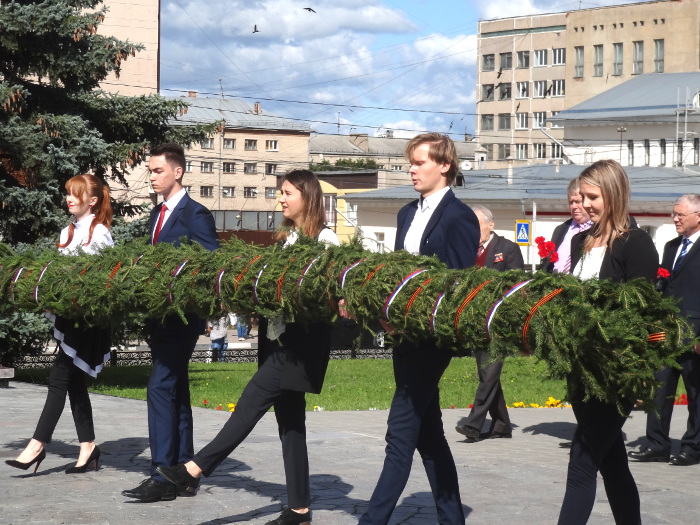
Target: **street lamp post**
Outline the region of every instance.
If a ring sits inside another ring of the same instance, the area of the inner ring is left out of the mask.
[[[620,140],[619,159],[619,163],[622,164],[622,151],[623,137],[623,133],[627,131],[627,127],[621,126],[617,128],[617,130],[620,134]]]

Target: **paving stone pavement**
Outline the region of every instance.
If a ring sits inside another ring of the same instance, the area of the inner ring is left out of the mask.
[[[77,460],[77,441],[68,403],[40,469],[35,475],[0,464],[0,524],[98,524],[123,525],[264,523],[276,517],[286,502],[281,452],[273,413],[266,415],[246,441],[202,485],[198,495],[173,501],[144,504],[120,496],[121,490],[135,487],[146,476],[150,459],[147,440],[146,402],[92,394],[98,444],[103,453],[99,471],[66,476],[63,469]],[[443,415],[447,434],[458,468],[467,524],[555,524],[564,492],[568,452],[557,444],[571,437],[575,424],[571,409],[511,409],[510,414],[515,427],[513,438],[466,444],[453,429],[455,422],[468,414],[468,410],[444,410]],[[387,410],[347,412],[309,412],[307,418],[314,524],[356,524],[374,488],[384,457],[384,438]],[[700,466],[680,467],[657,463],[631,465],[641,493],[643,521],[646,525],[699,523],[700,505]],[[45,387],[12,381],[9,388],[0,390],[0,460],[13,459],[30,438],[45,398]],[[390,523],[409,525],[430,525],[438,522],[421,460],[416,457],[411,477]],[[224,423],[228,413],[194,407],[195,450],[207,443]],[[609,524],[613,522],[601,480],[590,524]],[[624,428],[629,446],[636,446],[644,432],[644,413],[635,412]],[[687,419],[686,407],[677,406],[672,425],[675,452]]]

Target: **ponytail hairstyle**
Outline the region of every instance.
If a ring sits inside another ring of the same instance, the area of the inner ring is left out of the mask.
[[[584,252],[589,252],[598,239],[602,240],[606,246],[611,247],[614,241],[630,229],[629,209],[630,185],[628,177],[622,166],[617,161],[607,159],[595,162],[586,168],[578,177],[579,184],[583,183],[600,188],[604,204],[604,209],[598,222],[592,227],[584,245]]]
[[[98,200],[91,208],[91,212],[95,215],[89,229],[89,235],[85,246],[90,244],[93,232],[97,224],[102,224],[109,229],[111,225],[113,214],[110,199],[108,186],[95,176],[91,174],[81,174],[73,177],[66,182],[65,189],[71,194],[79,198],[80,202],[83,203],[94,197]],[[72,220],[69,226],[67,241],[63,244],[57,243],[58,248],[64,248],[70,244],[74,235],[75,224]]]
[[[325,216],[323,204],[323,194],[320,183],[315,175],[310,170],[295,169],[286,173],[282,182],[287,181],[300,191],[303,200],[305,213],[303,217],[298,225],[298,229],[306,236],[316,239],[325,226]],[[276,235],[276,240],[286,240],[290,231],[295,225],[294,221],[288,218],[284,218]]]

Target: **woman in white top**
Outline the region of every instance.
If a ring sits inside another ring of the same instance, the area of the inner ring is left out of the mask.
[[[592,396],[586,400],[579,378],[574,374],[568,377],[569,398],[578,424],[572,444],[568,469],[566,491],[559,518],[559,525],[586,524],[595,501],[597,473],[601,473],[609,503],[616,524],[637,525],[641,523],[639,493],[630,469],[621,429],[634,404],[634,399],[619,398],[619,405],[623,410],[622,415],[615,403],[606,403]],[[571,243],[572,273],[582,279],[609,279],[620,282],[641,278],[651,281],[655,278],[659,263],[658,253],[652,240],[646,232],[631,225],[628,206],[630,194],[629,180],[623,168],[614,160],[601,160],[586,168],[579,177],[580,189],[584,207],[594,225],[590,229],[574,236]]]
[[[68,396],[80,444],[80,452],[77,462],[66,469],[66,473],[84,473],[93,462],[97,471],[100,451],[94,442],[95,438],[91,404],[83,373],[96,377],[110,354],[110,344],[109,329],[88,327],[82,321],[68,320],[47,312],[47,316],[55,323],[54,336],[59,342],[60,348],[50,372],[47,399],[32,439],[16,460],[6,460],[7,465],[25,470],[36,463],[35,472],[46,455],[45,446],[49,443],[65,405],[66,396]],[[77,175],[67,181],[65,187],[68,193],[66,199],[69,213],[74,216],[73,221],[61,231],[58,247],[61,254],[81,253],[96,254],[102,247],[114,245],[109,230],[111,224],[112,212],[108,187],[93,175]]]
[[[267,525],[311,524],[309,476],[305,421],[305,392],[320,393],[328,364],[331,339],[330,323],[312,323],[307,326],[300,323],[285,323],[282,318],[261,320],[259,331],[259,369],[245,388],[230,418],[212,442],[205,446],[190,462],[172,467],[157,467],[158,472],[184,491],[195,492],[202,475],[210,476],[216,468],[249,434],[263,415],[273,406],[279,428],[288,493],[288,506],[277,519],[269,521]],[[320,183],[314,174],[307,170],[293,170],[285,175],[279,200],[284,218],[276,239],[286,247],[296,242],[301,234],[328,244],[339,244],[336,234],[326,226]]]

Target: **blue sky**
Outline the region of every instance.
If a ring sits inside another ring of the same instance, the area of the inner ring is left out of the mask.
[[[267,111],[307,123],[316,131],[328,133],[362,132],[372,135],[392,129],[396,136],[411,136],[420,131],[438,131],[452,134],[455,138],[474,130],[475,74],[477,21],[543,12],[554,12],[633,2],[606,0],[594,3],[557,0],[503,0],[496,2],[469,0],[242,0],[163,0],[161,8],[161,91],[165,96],[180,96],[191,90],[199,91],[199,96],[244,98],[250,102],[260,101]]]

